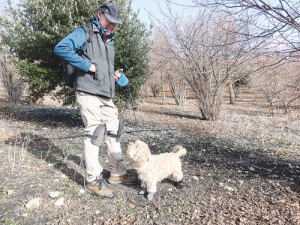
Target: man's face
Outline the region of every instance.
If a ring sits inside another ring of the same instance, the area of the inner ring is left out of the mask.
[[[98,11],[99,23],[99,25],[103,27],[103,28],[107,30],[106,31],[105,35],[107,36],[110,35],[110,34],[114,29],[116,25],[116,24],[109,22],[105,16],[101,11]]]

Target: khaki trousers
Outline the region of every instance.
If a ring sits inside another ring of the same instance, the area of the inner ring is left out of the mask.
[[[86,166],[87,178],[86,177],[87,182],[92,182],[96,180],[99,176],[103,169],[99,162],[99,147],[91,143],[91,137],[94,131],[98,125],[102,124],[106,126],[106,130],[108,134],[116,135],[119,127],[118,110],[110,98],[101,97],[78,91],[75,92],[76,101],[79,107],[82,119],[85,126],[85,132],[89,136],[84,139],[84,150]],[[120,143],[116,141],[116,137],[110,137],[109,135],[105,135],[105,143],[107,147],[108,159],[108,164],[110,171],[110,176],[120,176],[126,174],[126,169],[123,160],[121,148]]]

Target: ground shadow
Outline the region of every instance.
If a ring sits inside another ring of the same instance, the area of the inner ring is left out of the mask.
[[[57,141],[54,139],[50,139],[50,140],[45,137],[39,135],[28,133],[21,133],[16,144],[16,140],[11,139],[10,142],[15,144],[21,148],[22,144],[24,143],[25,137],[29,140],[31,140],[25,150],[32,155],[43,162],[49,164],[53,164],[53,168],[59,171],[65,175],[71,180],[75,181],[78,184],[84,186],[84,177],[83,175],[85,168],[84,162],[82,158],[76,155],[69,148],[68,150],[60,148],[55,142]],[[69,162],[74,162],[73,166],[71,167]],[[73,168],[75,164],[77,168]]]
[[[203,118],[199,116],[195,115],[193,115],[194,113],[187,112],[181,111],[168,110],[168,111],[157,110],[155,109],[147,110],[143,109],[143,112],[148,113],[157,114],[161,116],[164,115],[178,117],[183,118],[183,117],[187,119],[193,119],[202,120]]]
[[[298,193],[300,189],[300,163],[295,160],[289,160],[279,156],[275,156],[266,151],[254,149],[251,149],[251,146],[240,146],[233,140],[224,138],[195,135],[192,135],[188,138],[184,137],[176,137],[178,143],[186,147],[188,152],[183,161],[188,162],[188,166],[185,168],[195,171],[195,166],[206,167],[211,171],[216,170],[222,171],[226,174],[226,171],[234,171],[233,176],[242,175],[243,178],[252,179],[259,177],[263,179],[267,179],[291,182],[291,188]],[[152,154],[156,154],[161,153],[162,149],[166,152],[171,151],[170,147],[165,147],[170,139],[171,133],[165,139],[159,140],[152,138],[143,140],[148,143],[155,142],[161,144],[150,147]]]
[[[77,109],[75,108],[58,107],[52,106],[45,106],[36,105],[32,106],[23,106],[19,109],[10,108],[0,109],[0,115],[7,118],[20,121],[25,121],[44,124],[44,125],[58,127],[56,126],[82,127],[83,124]]]

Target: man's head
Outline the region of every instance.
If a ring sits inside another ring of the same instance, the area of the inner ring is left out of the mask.
[[[108,2],[104,2],[98,9],[96,9],[98,13],[99,23],[103,28],[107,30],[105,34],[105,35],[109,35],[114,29],[117,23],[118,24],[122,25],[120,18],[120,10],[117,6],[112,3]]]

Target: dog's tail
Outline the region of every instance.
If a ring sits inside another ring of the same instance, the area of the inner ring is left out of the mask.
[[[173,147],[173,151],[172,152],[176,154],[180,157],[186,155],[187,151],[186,149],[179,145]]]

